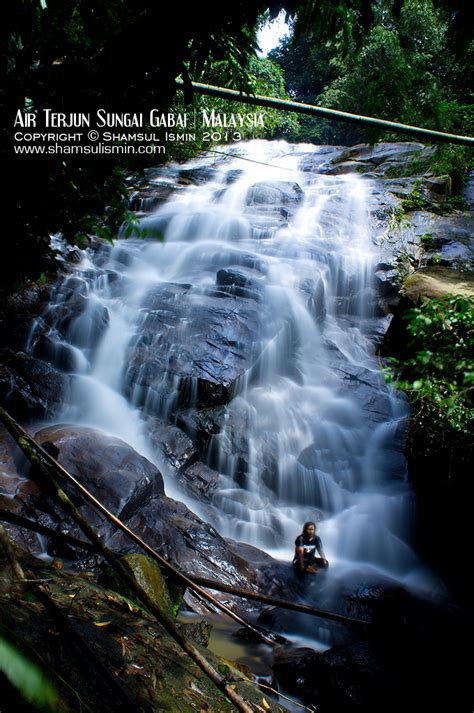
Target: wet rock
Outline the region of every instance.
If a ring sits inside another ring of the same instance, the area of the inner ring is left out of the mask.
[[[242,269],[238,270],[230,268],[218,270],[216,277],[216,285],[237,288],[232,290],[231,294],[242,297],[247,297],[255,299],[259,298],[262,292],[263,286],[261,282],[261,275],[255,270],[248,269],[246,270]]]
[[[129,210],[142,213],[149,213],[168,200],[180,187],[169,183],[165,183],[161,185],[151,185],[144,187],[139,190],[132,191],[129,200]]]
[[[347,172],[347,168],[352,171],[363,172],[374,171],[375,174],[389,177],[391,173],[397,175],[413,175],[417,168],[422,171],[426,169],[427,163],[434,153],[436,148],[413,142],[404,142],[402,143],[381,143],[373,145],[361,144],[345,149],[336,157],[332,159],[329,170],[337,170],[340,165],[347,167],[341,172]]]
[[[272,181],[271,183],[263,182],[256,183],[248,189],[246,203],[248,206],[271,205],[283,205],[285,206],[298,204],[302,201],[304,194],[300,186],[296,183],[281,181]]]
[[[235,169],[227,171],[225,178],[225,182],[228,186],[229,185],[237,181],[243,173],[243,169]]]
[[[387,266],[386,269],[379,269],[374,272],[374,283],[377,294],[384,298],[389,297],[394,297],[398,296],[400,285],[400,275],[399,270],[391,266]]]
[[[58,415],[63,409],[69,398],[71,386],[71,377],[58,371],[46,362],[24,354],[5,349],[0,351],[0,402],[13,416],[21,421],[36,418],[52,418]]]
[[[321,278],[317,283],[316,287],[310,299],[309,307],[315,318],[318,323],[324,322],[327,312],[326,306],[326,302],[325,287],[324,282]]]
[[[1,598],[2,624],[9,630],[15,632],[15,643],[21,649],[40,651],[42,657],[57,674],[54,689],[57,693],[57,709],[63,711],[77,710],[77,691],[80,691],[82,708],[92,711],[139,711],[146,713],[157,711],[205,711],[209,713],[223,713],[231,708],[212,683],[157,621],[141,607],[132,611],[121,595],[98,585],[90,572],[72,573],[56,570],[37,560],[21,558],[21,567],[32,572],[32,578],[47,581],[49,594],[60,610],[68,613],[73,627],[87,647],[87,652],[70,641],[73,635],[63,636],[58,647],[58,625],[51,616],[46,616],[34,596],[12,596],[11,591]],[[215,670],[225,671],[236,684],[236,689],[254,711],[261,707],[262,693],[256,686],[244,682],[238,671],[199,644],[194,644]],[[26,709],[24,704],[6,678],[2,682],[2,709],[7,713]],[[265,710],[276,713],[283,713],[284,707],[270,699]],[[104,669],[110,673],[110,680],[103,674]],[[205,638],[205,624],[202,633]]]
[[[370,164],[364,163],[362,161],[348,160],[346,161],[338,161],[325,167],[321,168],[320,172],[326,175],[336,176],[351,173],[365,173],[372,169],[371,168]]]
[[[245,560],[232,552],[225,541],[213,527],[195,516],[183,503],[161,496],[152,500],[128,519],[127,523],[134,531],[139,532],[142,538],[170,561],[176,563],[187,573],[219,581],[236,586],[255,588],[257,573]],[[118,551],[138,551],[122,533],[116,532],[109,542],[109,546]]]
[[[206,647],[208,646],[212,631],[212,625],[205,621],[201,621],[197,622],[176,622],[176,628],[183,633],[185,637],[197,643],[202,646]]]
[[[0,341],[1,345],[17,351],[24,349],[31,327],[32,320],[43,313],[53,290],[52,284],[38,285],[33,283],[9,297],[1,307],[0,312]]]
[[[410,215],[408,223],[403,229],[405,240],[421,246],[425,256],[436,255],[445,265],[463,269],[474,267],[474,216],[470,213],[459,213],[448,216],[441,216],[423,211],[419,211]]]
[[[185,169],[183,168],[179,170],[179,183],[187,185],[189,184],[198,185],[203,184],[212,179],[216,171],[215,167],[211,166],[200,166],[193,168]]]
[[[195,462],[181,472],[178,479],[181,485],[189,492],[200,499],[208,500],[212,495],[218,484],[219,478],[219,473],[200,462]]]
[[[149,434],[150,440],[154,447],[159,449],[170,465],[174,470],[181,471],[192,464],[198,459],[199,455],[198,451],[190,437],[184,433],[181,429],[156,418],[150,418],[148,421]]]
[[[421,190],[434,202],[442,205],[446,202],[451,193],[452,183],[450,175],[444,175],[442,176],[424,178],[421,184]]]
[[[302,158],[299,165],[299,170],[306,172],[319,173],[322,167],[324,168],[331,160],[339,155],[344,147],[336,146],[315,146],[313,150]]]
[[[166,282],[148,292],[143,302],[144,319],[139,333],[130,345],[126,361],[128,365],[125,375],[126,395],[134,394],[134,402],[144,406],[152,413],[166,415],[188,405],[214,406],[229,401],[235,392],[240,378],[256,363],[266,339],[278,333],[284,324],[269,313],[269,309],[248,299]]]
[[[40,443],[51,442],[59,449],[58,461],[88,489],[92,491],[104,505],[120,518],[126,519],[143,506],[155,495],[164,493],[163,479],[157,468],[145,458],[134,451],[132,447],[119,439],[90,428],[58,425],[42,429],[34,436]],[[92,516],[95,522],[101,523],[101,517],[94,512]],[[78,496],[69,488],[69,492],[76,502]],[[110,532],[110,525],[106,524],[103,531]]]
[[[182,595],[173,601],[165,579],[159,566],[154,560],[142,554],[128,554],[119,559],[133,575],[136,582],[148,595],[153,602],[169,620],[173,619],[182,599]],[[132,600],[136,600],[136,596],[117,575],[109,565],[105,565],[98,581],[102,586],[122,594]]]
[[[315,690],[317,690],[317,683],[314,679],[314,665],[318,658],[318,654],[313,649],[305,647],[294,647],[288,648],[282,646],[274,649],[272,668],[276,679],[283,689],[289,693],[294,694],[306,701],[311,700],[312,703],[317,703],[317,695],[315,698]]]
[[[24,518],[28,518],[28,510],[20,500],[0,494],[0,511],[4,511],[0,513],[0,524],[5,530],[16,545],[20,547],[27,552],[38,555],[43,553],[44,549],[43,543],[40,537],[33,531],[19,525],[9,522],[7,518],[3,514],[6,513]],[[3,479],[0,474],[0,491],[2,488]]]
[[[200,442],[202,449],[206,450],[212,436],[220,432],[225,418],[226,410],[224,406],[217,406],[219,407],[200,409],[194,408],[184,409],[177,412],[177,425],[183,430],[192,438]]]
[[[466,202],[468,210],[474,210],[474,171],[471,171],[464,187],[463,196]]]

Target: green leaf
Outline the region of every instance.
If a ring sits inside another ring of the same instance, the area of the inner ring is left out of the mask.
[[[11,643],[0,636],[0,670],[15,688],[19,690],[25,699],[46,711],[59,711],[59,695],[42,670],[21,651]]]

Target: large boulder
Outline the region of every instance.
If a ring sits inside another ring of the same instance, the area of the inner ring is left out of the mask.
[[[166,417],[181,407],[197,405],[209,407],[228,402],[235,393],[240,379],[256,362],[266,341],[282,328],[283,321],[270,314],[269,308],[243,297],[228,294],[224,289],[198,289],[186,284],[163,283],[148,292],[142,304],[144,316],[139,333],[130,344],[126,361],[128,365],[124,376],[126,395],[133,395],[135,401],[153,413],[163,413]],[[166,392],[165,403],[162,395]]]
[[[441,266],[433,266],[421,269],[406,279],[403,285],[402,292],[410,301],[416,304],[423,298],[440,298],[446,295],[455,295],[463,297],[470,297],[474,296],[474,274],[470,273],[457,271]]]
[[[164,494],[164,485],[162,475],[154,465],[125,442],[91,428],[75,426],[59,426],[46,427],[35,434],[35,439],[42,443],[48,441],[53,443],[59,450],[58,461],[87,488],[92,486],[97,492],[102,491],[105,500],[103,504],[110,508],[120,517],[125,517],[141,507],[154,495]]]
[[[90,428],[64,425],[46,427],[35,434],[35,439],[40,443],[50,442],[59,449],[58,462],[101,501],[103,505],[120,518],[125,519],[141,508],[156,495],[164,493],[163,478],[157,468],[149,461],[124,442],[119,439]],[[52,515],[51,526],[56,527],[58,523],[57,512],[52,513],[45,505],[40,490],[31,483],[22,486],[17,493],[17,498],[21,499],[33,512],[38,508]],[[72,487],[64,484],[64,487],[74,502],[84,509],[86,516],[104,538],[110,535],[114,529],[107,521],[89,506],[85,506],[83,499]],[[68,533],[79,534],[77,527],[67,526]],[[35,469],[25,474],[36,479]]]

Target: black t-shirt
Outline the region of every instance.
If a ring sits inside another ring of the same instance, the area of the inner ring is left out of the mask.
[[[316,550],[322,550],[322,543],[320,537],[316,535],[313,539],[309,540],[305,539],[303,535],[299,535],[295,541],[295,547],[304,547],[304,562],[307,563],[314,560],[315,556]]]

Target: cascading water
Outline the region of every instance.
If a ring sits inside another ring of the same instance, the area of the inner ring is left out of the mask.
[[[181,426],[197,406],[205,416],[209,410],[219,425],[200,446],[200,458],[221,474],[207,514],[222,534],[255,545],[287,559],[304,520],[316,519],[332,569],[370,568],[405,581],[418,566],[407,542],[411,506],[400,442],[406,410],[404,402],[387,387],[374,354],[374,338],[380,318],[375,317],[372,278],[377,252],[372,239],[366,200],[371,181],[352,175],[334,177],[303,169],[305,156],[312,155],[314,168],[315,146],[256,141],[237,146],[241,158],[197,159],[185,168],[190,171],[213,165],[210,181],[178,190],[168,202],[142,221],[140,227],[166,239],[119,239],[110,250],[89,250],[82,261],[58,287],[47,315],[31,329],[30,348],[75,374],[71,397],[62,419],[96,427],[122,438],[161,467],[174,494],[173,472],[147,439],[147,419],[152,415]],[[197,367],[201,375],[217,370],[227,378],[203,380],[194,376]],[[215,332],[221,341],[213,358]],[[214,404],[205,390],[215,388]],[[187,498],[190,509],[202,509]],[[320,168],[326,156],[320,151]]]

